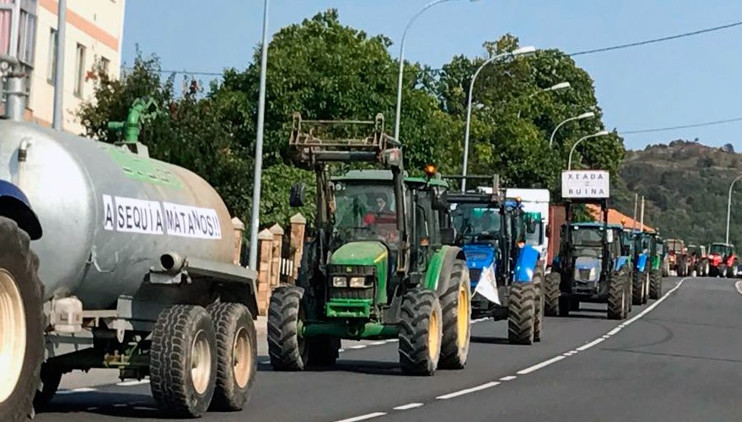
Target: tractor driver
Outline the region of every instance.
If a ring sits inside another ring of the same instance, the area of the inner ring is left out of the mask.
[[[370,227],[388,242],[392,244],[396,243],[398,239],[398,234],[396,224],[396,214],[389,207],[386,194],[379,194],[375,196],[375,206],[370,206],[368,211],[363,219],[364,225]]]

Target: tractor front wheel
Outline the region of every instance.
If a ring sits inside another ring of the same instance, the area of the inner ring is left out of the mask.
[[[466,261],[462,259],[455,259],[447,290],[439,297],[442,309],[443,333],[440,359],[438,367],[442,369],[463,369],[467,360],[470,342],[471,300],[471,286]]]
[[[298,331],[301,318],[301,300],[304,290],[295,286],[284,285],[277,288],[272,292],[268,310],[267,329],[268,350],[271,364],[274,370],[285,371],[301,371],[305,369],[305,365],[308,359],[308,350],[304,338],[300,336]]]
[[[413,289],[405,295],[402,302],[398,352],[400,364],[403,373],[410,375],[433,375],[436,371],[441,352],[442,326],[442,312],[440,302],[433,291],[420,289]]]
[[[533,277],[533,281],[535,292],[535,302],[534,337],[534,342],[540,342],[541,340],[545,304],[544,279],[543,269],[538,265]]]
[[[510,287],[508,299],[508,338],[510,344],[516,344],[531,345],[534,340],[534,333],[536,314],[534,282],[514,282]]]
[[[650,299],[659,299],[662,294],[662,277],[660,271],[652,271],[650,275],[650,279],[649,294]]]
[[[626,285],[628,281],[626,278],[624,273],[613,273],[609,285],[608,309],[607,312],[609,319],[616,319],[620,320],[626,318],[627,308],[627,300],[631,300],[627,296],[627,290]]]
[[[561,276],[558,272],[553,272],[545,275],[544,290],[544,314],[547,316],[557,316],[560,312],[560,290]]]

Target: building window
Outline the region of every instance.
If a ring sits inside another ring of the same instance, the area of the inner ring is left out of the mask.
[[[102,74],[108,74],[110,65],[110,60],[102,56],[101,55],[100,66],[100,70]]]
[[[74,95],[81,97],[83,90],[85,78],[85,55],[86,49],[82,44],[77,44],[76,53],[76,69],[75,82]]]
[[[57,60],[56,44],[57,40],[57,30],[53,28],[50,29],[49,44],[49,55],[48,65],[47,80],[51,85],[55,85],[55,81]]]

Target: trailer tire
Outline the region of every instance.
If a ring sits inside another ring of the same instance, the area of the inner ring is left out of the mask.
[[[540,342],[541,340],[542,331],[544,315],[545,300],[544,283],[544,277],[543,270],[539,265],[534,272],[533,281],[535,293],[535,309],[534,332],[534,342]]]
[[[442,325],[442,312],[440,302],[433,291],[420,289],[414,289],[405,294],[402,301],[398,351],[400,366],[404,374],[429,376],[434,374],[437,368],[441,353]]]
[[[650,276],[650,284],[649,295],[650,299],[659,299],[662,295],[662,280],[661,273],[657,271],[653,271]]]
[[[160,409],[170,415],[185,418],[196,418],[202,416],[208,409],[214,395],[217,377],[217,344],[214,323],[209,313],[202,306],[186,305],[173,305],[160,312],[152,333],[152,343],[150,353],[150,384],[153,398]]]
[[[340,339],[332,337],[322,336],[312,337],[306,339],[307,357],[307,366],[330,367],[335,365],[339,356],[340,343]]]
[[[608,319],[614,319],[621,320],[626,318],[627,308],[627,301],[631,301],[627,296],[627,291],[626,284],[628,284],[628,280],[625,273],[621,272],[614,272],[609,283],[608,307],[607,312]]]
[[[45,318],[42,305],[44,288],[38,277],[38,257],[30,248],[30,239],[27,233],[20,229],[15,221],[0,216],[0,237],[3,243],[0,249],[0,314],[14,316],[0,320],[0,342],[4,359],[0,371],[6,381],[0,387],[0,414],[5,422],[24,421],[35,414],[33,403],[39,385],[41,367],[44,357],[44,338]]]
[[[544,314],[547,316],[556,316],[560,314],[560,293],[561,274],[553,272],[545,275],[544,290]]]
[[[510,287],[508,299],[508,339],[510,344],[531,345],[534,341],[535,304],[535,290],[533,282],[521,283],[523,282],[515,282]]]
[[[210,409],[222,411],[241,411],[250,398],[257,368],[257,335],[252,315],[246,306],[238,303],[219,303],[208,308],[216,330],[217,368],[216,386]]]
[[[267,320],[267,335],[270,360],[273,370],[284,371],[303,371],[308,360],[308,351],[305,340],[298,334],[298,326],[301,316],[301,300],[304,290],[296,286],[284,285],[275,289],[271,294]]]

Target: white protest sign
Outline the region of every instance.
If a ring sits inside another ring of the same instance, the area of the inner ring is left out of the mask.
[[[562,197],[567,199],[580,198],[597,198],[595,199],[609,198],[610,192],[610,180],[608,171],[600,170],[572,170],[562,172]]]

